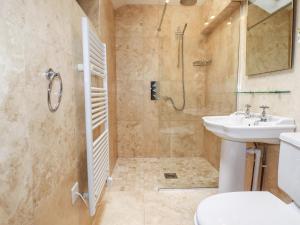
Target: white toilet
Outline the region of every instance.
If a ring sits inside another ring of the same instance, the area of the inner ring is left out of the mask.
[[[283,133],[280,137],[281,141],[279,162],[278,179],[279,187],[289,195],[295,202],[288,205],[269,192],[235,192],[219,194],[209,197],[200,203],[195,214],[195,225],[300,225],[300,133]]]

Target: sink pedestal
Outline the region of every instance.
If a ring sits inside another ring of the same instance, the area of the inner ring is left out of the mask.
[[[219,192],[221,193],[225,192],[244,191],[245,166],[246,164],[246,143],[230,141],[222,139],[221,154],[220,166],[219,179]]]

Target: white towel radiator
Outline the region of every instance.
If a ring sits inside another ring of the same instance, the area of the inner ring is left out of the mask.
[[[104,188],[106,181],[109,175],[109,135],[108,112],[108,95],[107,74],[106,45],[100,41],[95,33],[91,29],[87,18],[83,16],[82,21],[83,58],[83,65],[78,65],[78,69],[82,71],[83,69],[84,77],[85,112],[86,134],[87,166],[88,178],[88,188],[89,210],[91,217],[95,214],[97,204]]]

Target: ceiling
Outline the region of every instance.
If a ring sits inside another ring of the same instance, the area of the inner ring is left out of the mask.
[[[113,3],[115,8],[116,8],[120,7],[124,5],[137,4],[147,4],[151,5],[156,4],[164,4],[165,2],[165,0],[112,0]],[[169,4],[173,4],[174,5],[179,4],[179,1],[181,0],[169,0]],[[205,0],[198,0],[197,4],[199,5]]]

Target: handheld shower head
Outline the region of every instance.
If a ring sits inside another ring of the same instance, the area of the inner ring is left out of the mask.
[[[196,4],[197,2],[197,0],[180,0],[180,4],[186,6],[191,6]]]

